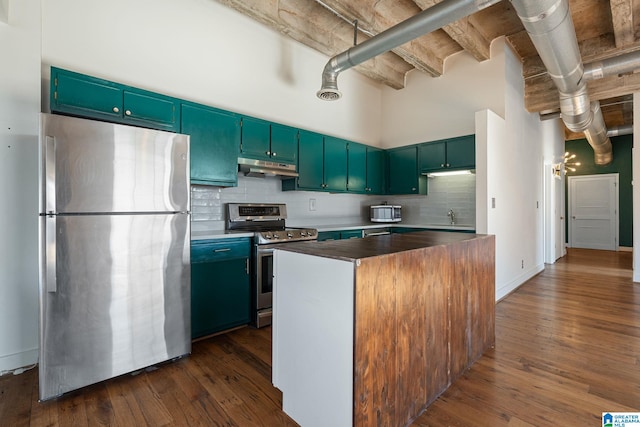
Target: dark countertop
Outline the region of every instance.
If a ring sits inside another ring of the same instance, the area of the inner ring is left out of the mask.
[[[417,232],[376,236],[363,238],[325,241],[314,241],[290,243],[277,248],[282,250],[329,258],[351,261],[365,258],[381,256],[401,252],[436,246],[445,246],[452,243],[487,237],[487,235],[476,234],[432,231]]]

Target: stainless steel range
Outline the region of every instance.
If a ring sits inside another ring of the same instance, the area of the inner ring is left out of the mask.
[[[273,249],[293,241],[317,240],[317,230],[308,228],[287,228],[285,224],[287,213],[285,204],[264,204],[230,203],[227,206],[227,221],[226,228],[230,231],[249,231],[254,232],[254,247],[252,265],[252,298],[253,320],[254,325],[259,328],[271,324],[272,316],[273,266]]]

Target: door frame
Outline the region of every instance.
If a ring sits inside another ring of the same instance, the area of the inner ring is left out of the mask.
[[[585,175],[567,176],[567,230],[568,234],[567,239],[567,247],[573,247],[573,241],[571,220],[573,216],[571,197],[571,182],[577,180],[587,178],[592,178],[613,177],[615,180],[614,216],[613,217],[614,225],[615,251],[619,251],[620,244],[619,243],[619,173],[596,174]]]

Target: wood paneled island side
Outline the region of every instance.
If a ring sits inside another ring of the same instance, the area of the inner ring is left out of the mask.
[[[425,231],[337,241],[291,243],[275,251],[274,262],[273,384],[283,392],[283,410],[303,426],[406,426],[413,420],[495,342],[495,236]]]

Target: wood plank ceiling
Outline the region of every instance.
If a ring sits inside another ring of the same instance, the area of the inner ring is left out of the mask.
[[[523,75],[525,82],[525,105],[528,111],[544,114],[559,112],[558,93],[509,0],[504,1],[419,38],[357,66],[354,70],[396,90],[404,87],[406,73],[414,69],[435,77],[444,74],[443,66],[445,58],[464,50],[480,62],[489,59],[491,41],[503,35],[523,64]],[[443,0],[217,0],[222,3],[330,57],[342,52],[354,45],[354,21],[357,20],[359,43]],[[640,0],[568,0],[583,61],[588,63],[640,49]],[[591,81],[587,84],[591,100],[600,100],[607,128],[632,124],[632,92],[640,90],[640,73],[629,73]],[[583,134],[574,134],[565,128],[566,139],[584,138]]]

